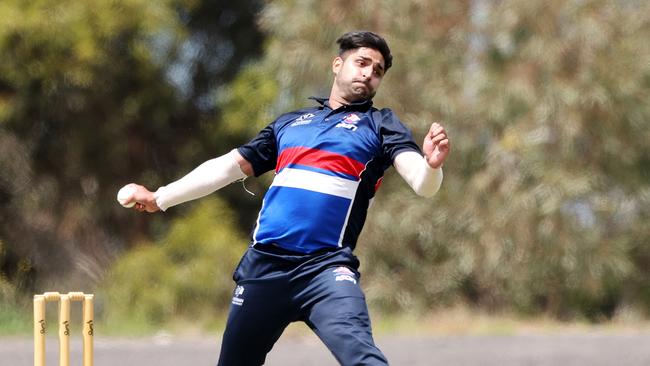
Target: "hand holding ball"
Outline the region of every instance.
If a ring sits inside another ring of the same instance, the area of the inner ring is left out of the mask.
[[[120,189],[117,194],[117,201],[124,207],[129,208],[133,207],[136,203],[136,201],[131,201],[136,191],[136,186],[129,184]]]

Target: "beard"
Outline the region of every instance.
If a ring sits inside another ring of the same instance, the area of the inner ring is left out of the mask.
[[[362,81],[358,80],[354,80],[349,83],[345,89],[348,91],[349,96],[353,98],[352,101],[362,100],[367,99],[371,99],[376,95],[376,90],[374,90],[366,83]]]

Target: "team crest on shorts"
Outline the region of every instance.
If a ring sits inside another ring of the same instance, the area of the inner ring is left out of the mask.
[[[239,285],[235,288],[234,293],[234,295],[232,299],[232,303],[233,305],[242,306],[244,301],[244,299],[240,297],[243,295],[244,291],[244,287]]]
[[[346,267],[337,267],[332,271],[335,276],[335,281],[348,281],[357,284],[356,276],[354,272],[348,268]]]

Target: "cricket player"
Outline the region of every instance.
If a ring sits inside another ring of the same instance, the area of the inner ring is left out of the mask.
[[[333,82],[329,98],[313,98],[314,106],[280,115],[248,143],[224,155],[207,161],[180,179],[153,192],[132,182],[133,193],[123,204],[134,204],[137,211],[156,212],[207,195],[232,182],[274,170],[274,179],[264,198],[249,247],[234,272],[235,289],[224,335],[218,364],[229,366],[263,365],[266,356],[289,323],[302,320],[313,330],[342,365],[388,365],[387,359],[374,343],[365,297],[359,282],[359,262],[353,252],[366,218],[368,208],[380,184],[385,171],[392,165],[418,195],[429,197],[438,192],[443,176],[441,168],[450,151],[449,139],[442,125],[433,122],[424,139],[422,149],[415,143],[410,132],[390,109],[376,109],[372,100],[393,60],[386,40],[373,32],[357,31],[345,34],[337,40],[339,52],[332,62]]]

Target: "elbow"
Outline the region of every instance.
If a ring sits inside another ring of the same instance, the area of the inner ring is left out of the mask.
[[[414,184],[412,187],[415,193],[419,196],[427,198],[433,197],[439,190],[441,186],[443,178],[442,169],[434,169],[436,170],[431,170],[426,174],[424,179],[419,179],[418,184]]]
[[[237,149],[232,149],[231,153],[237,163],[238,164],[241,171],[245,176],[254,176],[254,170],[252,164],[241,155]]]
[[[419,156],[416,152],[408,152],[398,155],[395,161],[395,165],[398,171],[404,179],[418,196],[429,198],[435,195],[441,186],[443,178],[442,168],[431,168],[423,156]]]
[[[414,191],[418,196],[426,198],[430,198],[432,197],[438,192],[441,185],[439,184],[435,184],[437,185],[426,186],[422,187],[414,188]]]

